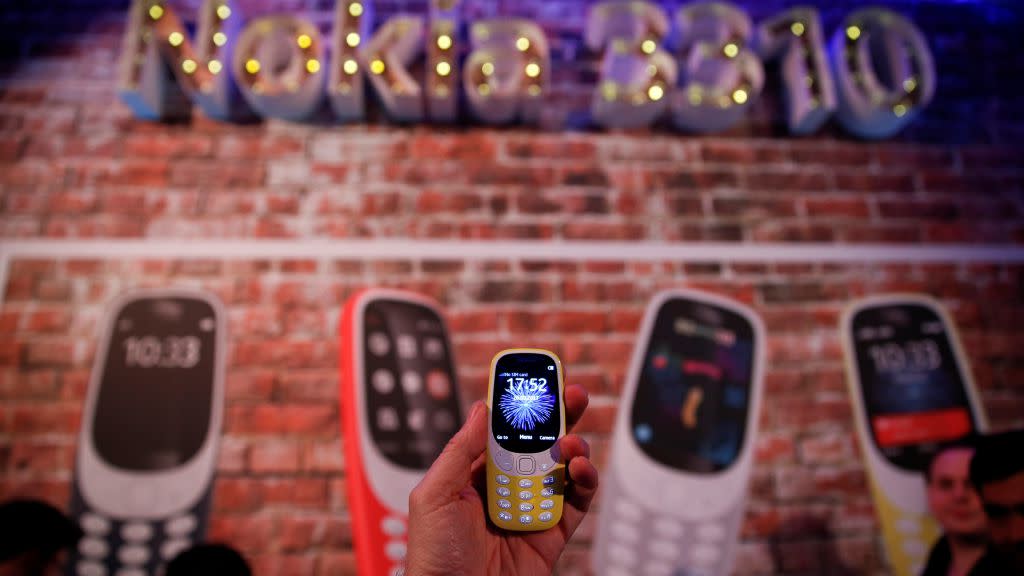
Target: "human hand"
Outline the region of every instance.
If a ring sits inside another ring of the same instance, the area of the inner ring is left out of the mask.
[[[554,528],[535,532],[513,532],[500,529],[489,523],[486,505],[486,452],[488,429],[488,410],[483,402],[475,403],[464,425],[448,444],[410,496],[408,553],[405,576],[441,576],[512,575],[533,576],[551,573],[566,544],[586,514],[598,486],[598,474],[589,459],[589,446],[581,437],[568,433],[583,413],[588,403],[588,395],[581,386],[565,387],[566,435],[558,441],[570,480],[566,487],[562,518]]]

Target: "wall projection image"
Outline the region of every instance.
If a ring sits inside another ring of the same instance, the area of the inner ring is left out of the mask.
[[[150,573],[181,545],[201,540],[227,543],[240,551],[260,574],[386,574],[399,566],[406,549],[408,492],[465,417],[465,406],[486,396],[491,358],[501,349],[523,347],[549,349],[562,359],[566,385],[584,386],[590,406],[573,430],[587,441],[601,477],[602,492],[556,566],[556,574],[577,576],[652,571],[722,574],[803,573],[892,573],[904,570],[907,533],[891,545],[891,527],[915,526],[913,549],[928,549],[934,537],[922,508],[904,509],[920,499],[919,461],[947,432],[1020,427],[1021,267],[1013,264],[818,261],[676,260],[633,252],[629,259],[583,254],[551,258],[502,253],[437,256],[351,254],[314,247],[285,256],[261,253],[180,257],[105,254],[10,257],[0,308],[0,495],[43,498],[72,513],[88,533],[68,567],[73,571],[138,567]],[[892,396],[887,387],[908,382],[929,392]],[[874,296],[915,293],[914,297],[876,301]]]
[[[986,431],[986,421],[969,365],[953,322],[939,301],[920,295],[902,294],[877,296],[852,303],[843,316],[842,331],[849,384],[857,421],[858,436],[885,542],[885,547],[895,573],[908,576],[921,574],[932,544],[942,533],[929,513],[923,474],[931,456],[943,445]]]
[[[359,574],[387,576],[402,566],[406,550],[409,494],[463,422],[464,414],[457,385],[451,345],[443,316],[436,302],[415,292],[391,289],[367,289],[350,296],[342,312],[339,331],[341,433],[344,444],[351,523]]]
[[[640,569],[669,574],[729,574],[748,490],[760,412],[765,339],[761,319],[747,306],[726,298],[692,290],[668,290],[653,296],[635,343],[611,440],[611,456],[603,478],[602,515],[593,552],[593,567],[597,574],[627,574]]]
[[[192,544],[204,540],[222,423],[226,329],[223,310],[216,296],[190,289],[141,289],[116,297],[104,315],[83,410],[71,492],[70,512],[85,533],[68,562],[67,573],[81,575],[118,573],[122,571],[152,573]]]

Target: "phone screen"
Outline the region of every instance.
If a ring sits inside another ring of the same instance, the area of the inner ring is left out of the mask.
[[[953,350],[947,328],[940,317],[928,306],[917,304],[899,304],[862,309],[852,319],[853,341],[868,427],[879,450],[891,463],[907,470],[921,471],[932,454],[942,445],[970,434],[976,427],[957,360]]]
[[[510,353],[499,358],[495,366],[492,402],[492,431],[498,444],[504,449],[514,453],[537,453],[550,449],[558,439],[561,426],[558,365],[552,357],[539,353]]]
[[[383,456],[396,465],[417,470],[429,468],[461,423],[461,410],[455,388],[454,372],[443,320],[431,309],[421,305],[400,300],[380,299],[369,302],[364,311],[363,334],[364,349],[363,356],[367,417],[373,440]]]
[[[698,473],[713,473],[726,469],[737,459],[744,441],[750,400],[755,347],[753,326],[744,317],[728,309],[677,296],[663,303],[658,311],[646,349],[632,408],[631,428],[633,441],[651,458],[674,469]]]
[[[214,308],[207,301],[183,297],[135,299],[120,309],[115,318],[103,367],[92,429],[96,451],[106,462],[118,468],[136,471],[158,471],[181,466],[198,453],[208,433],[214,392],[217,318]]]

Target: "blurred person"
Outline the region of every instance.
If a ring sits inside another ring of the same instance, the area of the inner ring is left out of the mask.
[[[970,463],[975,450],[972,442],[966,440],[942,447],[933,455],[924,471],[929,508],[943,531],[943,535],[933,547],[921,576],[977,576],[994,573],[993,559],[988,553],[989,542],[986,517],[977,493],[970,479]]]
[[[62,559],[62,552],[75,546],[82,536],[82,531],[72,520],[54,506],[40,500],[13,500],[0,504],[0,576],[41,576],[56,573]]]
[[[197,544],[181,552],[168,563],[164,575],[169,576],[251,576],[251,568],[243,556],[233,548],[224,544]]]
[[[980,440],[970,466],[970,478],[980,496],[988,521],[989,533],[994,549],[1006,564],[1007,570],[1005,574],[1024,574],[1024,429],[986,436]]]

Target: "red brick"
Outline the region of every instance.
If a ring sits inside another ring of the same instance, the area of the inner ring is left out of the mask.
[[[59,434],[71,435],[77,433],[79,428],[82,406],[59,404],[33,404],[17,404],[10,406],[13,429],[18,431],[19,435],[36,435]]]
[[[8,340],[0,340],[0,366],[7,366],[16,367],[22,364],[25,346],[24,343]]]
[[[356,576],[356,561],[354,553],[350,551],[342,552],[327,552],[319,554],[319,560],[316,574],[319,576]]]
[[[472,161],[493,160],[496,154],[497,146],[493,138],[486,131],[476,131],[455,136],[443,135],[433,132],[420,132],[411,138],[409,145],[410,158],[418,159],[445,160],[455,159]]]
[[[274,523],[273,518],[267,515],[213,515],[210,521],[207,537],[209,541],[228,542],[247,556],[253,553],[269,549],[274,544]]]
[[[755,459],[759,465],[773,464],[790,462],[794,459],[795,451],[792,434],[781,432],[773,432],[763,431],[759,437],[755,449]]]
[[[217,157],[233,160],[242,160],[246,159],[259,160],[266,158],[279,158],[300,155],[305,151],[305,144],[303,139],[283,134],[257,134],[231,133],[220,137],[215,153]]]
[[[274,439],[262,439],[252,444],[250,455],[250,470],[255,474],[282,473],[293,473],[299,471],[299,462],[300,446],[296,442]]]
[[[44,308],[37,309],[29,314],[24,325],[24,329],[30,332],[39,333],[46,333],[63,332],[67,330],[70,325],[71,319],[71,315],[70,311],[64,308]]]
[[[336,370],[312,369],[308,370],[289,370],[278,374],[278,382],[279,396],[284,400],[294,402],[333,402],[337,400],[338,394],[338,374]]]
[[[805,202],[806,209],[808,216],[812,218],[821,217],[842,217],[860,219],[866,219],[871,215],[868,203],[865,199],[845,197],[817,198],[808,198]]]
[[[54,213],[64,213],[77,214],[94,212],[98,204],[98,196],[96,192],[91,190],[84,191],[64,191],[51,194],[48,199],[47,206],[49,212]]]
[[[297,477],[284,479],[268,479],[262,481],[263,504],[268,506],[279,505],[284,505],[297,508],[308,508],[322,510],[328,505],[328,491],[327,480],[319,478],[307,478]]]
[[[253,512],[259,510],[262,499],[260,481],[248,478],[228,477],[221,476],[215,480],[213,500],[214,509],[219,512]]]
[[[49,442],[14,442],[11,447],[8,463],[8,470],[23,478],[30,477],[34,479],[56,479],[71,470],[74,452],[74,446],[70,444],[56,444]]]
[[[33,366],[66,366],[71,365],[74,361],[74,346],[72,342],[59,340],[51,340],[41,341],[35,340],[27,344],[24,358],[26,365]]]
[[[38,399],[53,400],[57,391],[57,375],[55,370],[23,370],[5,369],[0,371],[0,398],[13,399]]]
[[[452,333],[493,332],[498,329],[499,315],[495,310],[460,310],[450,312],[446,315],[448,326]]]
[[[340,440],[314,440],[304,446],[302,465],[303,470],[316,473],[338,473],[344,471],[344,461],[342,444]]]
[[[248,467],[247,460],[248,462],[249,443],[247,440],[230,436],[221,437],[218,453],[217,471],[222,474],[229,473],[240,473],[245,471]]]
[[[205,157],[210,155],[213,148],[213,140],[207,135],[198,133],[178,132],[153,132],[151,133],[129,135],[124,141],[124,154],[129,156],[167,158]]]
[[[915,188],[912,175],[897,173],[873,173],[860,170],[858,171],[837,171],[834,175],[837,189],[844,190],[870,192],[913,192]]]
[[[270,401],[274,390],[275,376],[272,370],[231,370],[226,376],[226,397],[231,401]]]

